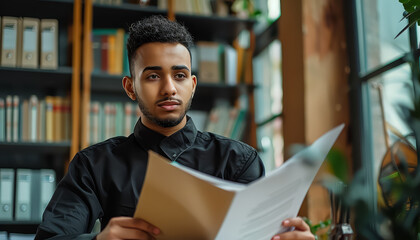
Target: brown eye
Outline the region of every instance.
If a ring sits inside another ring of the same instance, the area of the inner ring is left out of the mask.
[[[152,74],[146,77],[148,78],[145,79],[151,80],[155,80],[159,78],[160,77],[156,74]]]
[[[182,73],[179,73],[175,75],[175,79],[180,80],[182,80],[186,78],[187,77],[186,74]]]

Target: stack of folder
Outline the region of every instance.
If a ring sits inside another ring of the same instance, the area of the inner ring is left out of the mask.
[[[9,67],[38,68],[47,69],[56,69],[58,66],[58,20],[54,19],[40,19],[25,17],[18,17],[5,16],[0,17],[1,23],[1,39],[2,37],[0,52],[1,50],[0,66]]]
[[[56,175],[54,170],[50,169],[43,169],[39,170],[29,169],[18,169],[2,168],[0,171],[0,222],[25,221],[36,222],[40,222],[42,218],[42,215],[56,187]]]

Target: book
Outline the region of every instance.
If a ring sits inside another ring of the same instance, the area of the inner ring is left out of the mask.
[[[218,83],[221,81],[220,76],[221,78],[220,59],[220,51],[221,45],[215,42],[198,42],[196,45],[197,53],[199,61],[198,66],[199,64],[199,75],[198,77],[199,81],[209,83]]]
[[[46,134],[45,132],[46,141],[49,142],[53,142],[54,140],[54,128],[55,130],[54,123],[54,97],[50,96],[46,96],[45,99],[45,122],[46,130],[45,128]]]
[[[92,59],[93,63],[92,64],[94,72],[105,72],[116,75],[120,75],[129,68],[125,66],[124,59],[127,53],[124,51],[126,38],[125,30],[121,28],[117,28],[105,29],[97,28],[92,30]]]
[[[44,99],[43,99],[39,101],[38,108],[38,112],[37,117],[38,115],[37,126],[37,130],[38,142],[44,142],[46,139],[46,135],[45,137],[46,129],[45,131],[46,125],[46,103]]]
[[[12,140],[12,128],[13,124],[12,122],[13,102],[13,98],[11,95],[7,95],[6,98],[6,140],[7,142],[11,142]]]
[[[13,131],[12,136],[13,142],[17,142],[20,140],[19,131],[20,107],[20,103],[19,105],[20,100],[19,96],[15,95],[13,97],[13,105],[12,130]]]
[[[25,142],[29,141],[29,123],[28,125],[29,119],[29,101],[26,99],[25,98],[22,102],[21,111],[21,119],[22,119],[20,123],[21,139],[21,141]]]
[[[6,115],[5,111],[6,111],[5,107],[5,103],[3,98],[0,98],[0,142],[4,142],[6,138],[5,134],[6,130]]]
[[[30,97],[29,104],[29,141],[34,142],[38,141],[38,137],[37,133],[38,125],[37,120],[38,122],[38,100],[37,96],[33,95]]]
[[[162,156],[150,151],[148,165],[145,178],[134,216],[145,220],[161,229],[157,239],[161,240],[172,239],[242,239],[246,240],[269,239],[274,235],[289,230],[281,225],[281,221],[287,218],[296,217],[305,196],[322,163],[344,127],[344,123],[325,134],[308,147],[296,154],[282,165],[265,176],[249,184],[236,183],[224,180],[205,174],[178,164],[172,164]]]

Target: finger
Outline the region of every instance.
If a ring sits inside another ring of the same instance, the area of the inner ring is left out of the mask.
[[[116,224],[122,227],[127,228],[133,228],[148,232],[148,233],[156,235],[160,234],[160,229],[153,225],[142,219],[137,219],[129,217],[115,217],[117,218],[112,218],[109,223],[112,224]]]
[[[282,225],[286,227],[295,227],[296,230],[305,231],[309,231],[310,229],[309,225],[301,218],[299,217],[295,217],[297,218],[291,218],[287,219],[282,222]]]
[[[292,232],[287,232],[280,234],[276,235],[271,239],[274,240],[315,240],[315,237],[311,233],[306,231],[307,232],[295,231],[290,231]]]

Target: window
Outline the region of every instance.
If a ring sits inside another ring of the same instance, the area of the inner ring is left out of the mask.
[[[408,61],[413,58],[415,52],[411,52],[410,40],[416,41],[416,35],[406,31],[395,39],[397,35],[407,24],[406,20],[401,21],[404,10],[402,5],[397,1],[365,0],[356,0],[352,2],[355,10],[352,20],[354,27],[349,29],[348,36],[353,36],[354,45],[349,54],[354,54],[351,63],[353,71],[351,75],[350,84],[353,92],[351,102],[353,106],[352,117],[352,126],[356,128],[353,140],[354,150],[358,149],[360,159],[355,158],[356,165],[366,171],[369,188],[367,192],[371,192],[372,206],[376,207],[376,181],[382,160],[389,146],[399,139],[406,137],[414,146],[415,144],[409,124],[410,112],[414,107],[414,90],[413,83],[418,80],[413,81],[412,69]]]

